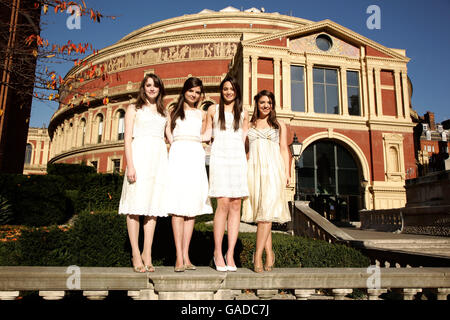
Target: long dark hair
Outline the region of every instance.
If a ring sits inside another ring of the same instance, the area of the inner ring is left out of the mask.
[[[274,95],[271,91],[265,90],[261,90],[258,94],[254,96],[254,104],[255,102],[254,111],[252,117],[250,121],[254,126],[256,122],[256,121],[259,117],[258,101],[264,96],[266,96],[271,100],[272,104],[272,108],[267,120],[268,124],[272,127],[276,129],[279,129],[280,125],[279,124],[276,117],[275,105],[275,99]]]
[[[145,85],[148,79],[152,78],[155,86],[159,88],[159,93],[156,99],[156,104],[157,112],[164,117],[166,116],[166,110],[163,103],[163,99],[165,95],[165,91],[163,82],[157,75],[152,73],[146,74],[141,82],[138,95],[135,104],[136,109],[140,109],[143,105],[147,104],[148,100],[145,91]]]
[[[186,80],[184,84],[181,92],[179,95],[177,102],[173,108],[170,112],[171,118],[171,131],[173,132],[176,124],[176,120],[179,118],[184,121],[185,118],[184,104],[185,100],[185,93],[192,88],[199,86],[201,89],[201,95],[204,95],[204,90],[202,81],[198,78],[194,77],[191,77]],[[195,105],[197,108],[198,101]]]
[[[238,83],[235,78],[234,78],[229,75],[227,75],[222,81],[219,87],[220,91],[219,114],[218,121],[220,125],[220,130],[226,130],[225,121],[225,117],[223,92],[223,88],[226,82],[230,82],[232,86],[235,93],[235,97],[233,109],[234,119],[234,131],[237,131],[239,129],[242,110],[242,97],[240,87]]]

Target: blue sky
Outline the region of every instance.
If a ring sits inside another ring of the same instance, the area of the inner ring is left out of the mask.
[[[92,43],[97,50],[113,44],[134,30],[159,21],[188,14],[195,14],[206,8],[217,11],[229,6],[244,10],[254,7],[265,8],[265,12],[275,12],[315,21],[329,19],[387,47],[406,49],[406,55],[411,59],[408,65],[408,73],[413,85],[412,106],[421,116],[427,111],[434,111],[436,121],[440,122],[450,118],[450,104],[447,94],[450,88],[449,82],[450,68],[450,0],[369,0],[324,0],[302,1],[298,0],[240,1],[201,1],[154,1],[132,0],[123,1],[99,0],[86,0],[87,5],[98,10],[103,14],[117,16],[115,20],[103,19],[101,23],[92,23],[88,17],[81,17],[81,29],[69,30],[66,26],[67,14],[55,15],[50,9],[43,21],[46,23],[42,36],[52,42],[63,44],[69,39],[76,43]],[[35,127],[47,126],[58,105],[53,102],[41,102],[34,100],[32,107],[30,126]],[[366,23],[371,14],[365,12],[370,5],[377,5],[381,12],[381,20],[380,29],[369,29]],[[63,75],[72,67],[74,63],[55,65],[56,71]]]

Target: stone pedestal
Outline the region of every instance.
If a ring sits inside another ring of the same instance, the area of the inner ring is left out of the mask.
[[[387,292],[387,289],[367,289],[368,299],[369,300],[380,300],[379,297],[382,294]]]
[[[108,291],[83,291],[83,296],[87,297],[87,299],[92,300],[104,300],[108,295]]]
[[[64,297],[65,293],[65,291],[39,291],[39,296],[40,296],[45,300],[60,300]]]
[[[0,291],[0,300],[14,300],[19,296],[20,292],[18,291]]]
[[[334,297],[335,300],[344,300],[345,296],[352,293],[354,291],[351,289],[332,289],[332,293]]]
[[[315,291],[314,289],[295,289],[295,291],[294,292],[297,299],[298,300],[306,300],[312,295],[316,292]]]

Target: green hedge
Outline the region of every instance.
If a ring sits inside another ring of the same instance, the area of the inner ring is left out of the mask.
[[[7,220],[11,224],[33,226],[41,226],[64,223],[73,215],[74,209],[73,204],[67,196],[64,186],[64,177],[60,176],[40,175],[27,175],[1,174],[0,177],[0,194],[2,198],[7,199],[12,211],[11,217]]]
[[[126,226],[126,216],[111,212],[96,212],[92,214],[86,211],[79,215],[75,221],[74,226],[66,232],[56,227],[33,229],[23,232],[16,242],[0,243],[0,265],[27,265],[58,266],[67,265],[90,266],[119,267],[129,267],[131,253]],[[369,259],[356,250],[342,245],[334,245],[324,241],[292,236],[284,234],[273,233],[273,245],[276,256],[275,267],[366,267],[370,265]],[[170,218],[159,218],[156,227],[153,245],[153,264],[158,265],[166,265],[170,266],[175,264],[175,250]],[[202,266],[212,266],[212,260],[214,245],[212,227],[200,222],[196,226],[191,242],[190,255],[193,263]],[[256,241],[254,233],[240,233],[235,252],[236,256],[235,260],[238,267],[252,268],[252,255]],[[224,238],[224,253],[226,249],[226,238]],[[141,230],[141,244],[143,239],[143,231]]]
[[[26,175],[0,174],[0,199],[3,203],[6,199],[8,206],[8,211],[0,205],[0,224],[8,224],[32,226],[39,227],[65,223],[76,213],[86,210],[92,211],[105,210],[117,210],[119,203],[122,189],[123,177],[117,174],[95,174],[95,169],[89,166],[81,165],[56,164],[48,166],[49,175]]]

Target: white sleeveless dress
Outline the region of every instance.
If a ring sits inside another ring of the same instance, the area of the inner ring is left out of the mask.
[[[168,163],[168,159],[167,148],[164,139],[164,134],[167,118],[162,116],[158,113],[151,111],[149,107],[144,106],[137,110],[134,123],[133,132],[133,139],[131,145],[133,162],[136,172],[136,181],[133,183],[129,183],[125,173],[121,197],[119,205],[119,214],[126,214],[156,216],[167,216],[167,212],[165,209],[164,194]]]
[[[247,162],[244,143],[242,136],[242,124],[244,113],[241,114],[240,127],[236,132],[234,129],[234,115],[230,112],[224,112],[225,118],[225,130],[220,130],[219,117],[219,105],[216,105],[216,110],[213,121],[213,134],[214,140],[212,144],[209,169],[209,197],[217,197],[240,198],[248,196],[247,173]]]
[[[173,141],[169,153],[169,159],[166,192],[166,201],[167,205],[166,209],[169,214],[191,217],[198,215],[213,213],[208,194],[208,180],[206,171],[205,160],[206,156],[201,141],[202,117],[202,111],[198,109],[196,110],[185,110],[185,120],[178,118],[173,133]]]
[[[243,211],[241,220],[245,222],[257,222],[261,221],[270,222],[284,223],[291,220],[288,204],[285,194],[286,179],[285,174],[284,163],[280,152],[279,141],[279,130],[274,128],[259,129],[252,127],[248,131],[249,146],[248,175],[249,197],[243,201]]]

